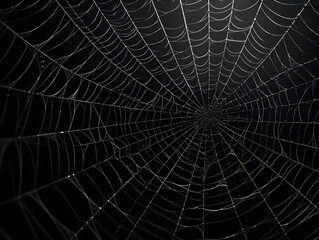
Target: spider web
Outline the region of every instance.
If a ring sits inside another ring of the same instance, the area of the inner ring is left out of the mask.
[[[317,239],[319,235],[319,157],[318,153],[319,59],[319,6],[317,0],[244,0],[209,1],[205,0],[136,1],[96,0],[71,1],[50,0],[42,1],[3,1],[0,8],[0,99],[0,236],[6,239],[66,239]]]

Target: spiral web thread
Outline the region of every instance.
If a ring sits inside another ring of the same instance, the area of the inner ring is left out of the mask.
[[[319,161],[318,148],[319,5],[317,0],[298,1],[278,0],[235,0],[215,1],[195,0],[97,1],[93,0],[75,1],[49,0],[45,1],[2,1],[0,9],[0,99],[0,235],[6,239],[73,239],[317,239],[319,235]]]

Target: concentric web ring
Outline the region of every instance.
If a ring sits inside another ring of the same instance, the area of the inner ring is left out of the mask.
[[[318,137],[319,103],[319,2],[315,0],[144,0],[126,1],[118,0],[45,0],[31,1],[13,0],[0,3],[0,193],[0,237],[6,239],[309,239],[319,239],[319,141]]]

